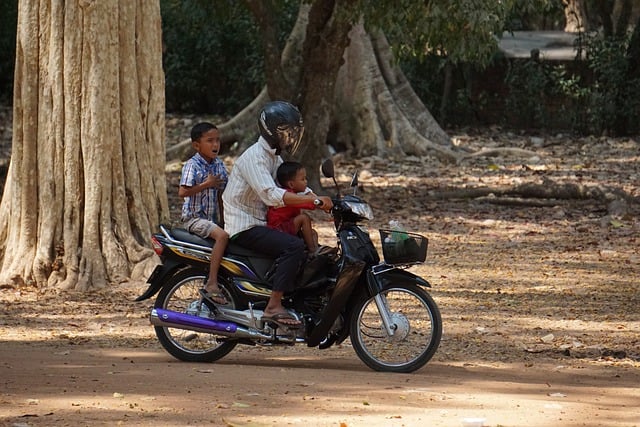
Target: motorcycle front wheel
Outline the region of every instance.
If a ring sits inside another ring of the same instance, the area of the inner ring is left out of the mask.
[[[404,373],[412,372],[424,366],[434,355],[439,345],[442,334],[442,324],[440,312],[435,302],[429,294],[417,285],[405,284],[383,290],[378,296],[361,300],[354,308],[350,321],[350,338],[356,354],[369,367],[377,371]],[[390,324],[391,335],[388,331],[383,322],[384,315]]]
[[[169,327],[155,326],[155,331],[159,341],[166,351],[179,360],[190,362],[211,362],[222,358],[235,348],[238,342],[223,336]],[[199,291],[203,286],[207,273],[201,269],[189,267],[179,271],[163,286],[156,299],[154,307],[197,316],[209,316],[209,311],[205,305],[200,302]],[[229,302],[225,307],[236,308],[232,297],[225,287],[225,283],[218,283]]]

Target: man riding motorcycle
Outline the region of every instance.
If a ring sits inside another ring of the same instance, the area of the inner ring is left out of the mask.
[[[304,131],[302,116],[297,108],[291,104],[283,101],[275,101],[265,105],[260,115],[258,123],[260,136],[256,142],[238,157],[231,172],[223,197],[225,212],[225,228],[232,240],[237,244],[275,258],[277,265],[273,279],[273,288],[262,319],[287,327],[298,327],[302,322],[282,305],[282,298],[286,292],[292,291],[297,273],[306,258],[306,253],[303,241],[298,238],[266,226],[267,206],[297,205],[311,202],[325,211],[330,211],[333,205],[331,199],[325,196],[305,195],[288,192],[278,186],[274,179],[277,168],[283,161],[279,154],[284,151],[294,155],[300,145]]]

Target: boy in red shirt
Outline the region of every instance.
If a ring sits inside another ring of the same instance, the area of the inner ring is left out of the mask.
[[[305,213],[301,212],[302,209],[314,210],[316,207],[312,202],[307,204],[293,205],[278,207],[269,207],[267,214],[267,225],[272,228],[293,235],[301,235],[306,245],[309,252],[312,256],[318,255],[320,250],[318,246],[318,236],[316,231],[312,227],[312,219]],[[307,182],[306,171],[302,164],[295,162],[284,162],[278,167],[276,176],[277,180],[281,187],[290,192],[306,194],[313,194],[312,190],[307,187]]]

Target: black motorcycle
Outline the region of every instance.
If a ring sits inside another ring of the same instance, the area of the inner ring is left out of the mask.
[[[356,194],[358,175],[354,174],[351,184],[354,193],[342,196],[335,178],[333,163],[329,159],[322,164],[323,175],[333,179],[337,192],[331,212],[337,235],[337,253],[317,256],[307,262],[299,274],[295,291],[284,296],[283,303],[290,313],[302,322],[302,327],[286,327],[261,318],[270,294],[275,260],[230,241],[220,266],[218,282],[229,303],[209,308],[202,302],[199,292],[208,276],[209,260],[213,240],[200,238],[180,228],[170,230],[163,226],[152,238],[153,247],[162,260],[148,279],[149,288],[135,300],[142,301],[157,295],[150,317],[161,345],[176,359],[193,362],[211,362],[224,357],[238,344],[261,345],[291,345],[299,343],[324,350],[349,338],[357,355],[370,368],[380,371],[408,373],[421,368],[432,358],[440,343],[442,332],[441,316],[438,307],[426,290],[430,285],[427,281],[407,271],[406,267],[423,262],[426,257],[428,240],[421,235],[400,230],[380,230],[384,262],[380,262],[379,255],[367,231],[360,223],[373,218],[371,207]]]

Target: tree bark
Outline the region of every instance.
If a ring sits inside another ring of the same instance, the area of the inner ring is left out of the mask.
[[[583,32],[589,30],[588,25],[587,7],[586,6],[585,0],[563,0],[562,2],[564,6],[565,18],[565,27],[564,31],[576,33],[577,32]]]
[[[313,188],[319,188],[319,166],[323,158],[328,157],[328,149],[326,143],[334,111],[334,95],[338,73],[344,61],[343,54],[349,42],[349,33],[351,26],[349,15],[353,6],[348,2],[324,0],[314,2],[310,7],[302,52],[301,81],[302,85],[298,102],[305,121],[305,143],[301,146],[297,155],[306,168],[308,179]]]
[[[345,64],[341,70],[336,91],[335,142],[338,146],[346,148],[354,155],[376,155],[384,157],[401,157],[407,155],[420,155],[433,154],[445,161],[455,161],[457,157],[449,138],[436,121],[415,93],[401,70],[395,64],[385,37],[380,33],[370,36],[361,25],[357,25],[351,32],[351,43],[345,54]]]
[[[155,254],[148,246],[148,236],[169,216],[164,171],[164,134],[164,80],[161,61],[161,35],[159,2],[117,0],[56,2],[21,0],[19,6],[14,95],[12,157],[0,209],[0,259],[2,267],[0,282],[56,286],[84,290],[124,280],[132,275],[145,274]]]
[[[244,0],[260,30],[262,36],[263,54],[265,67],[264,68],[266,79],[270,84],[268,87],[269,94],[272,99],[292,99],[295,93],[296,82],[289,80],[292,76],[284,70],[281,64],[282,59],[281,52],[278,42],[278,27],[277,6],[274,1],[268,0]]]

